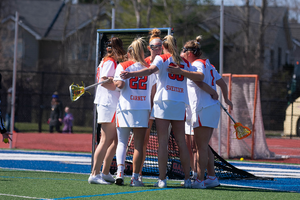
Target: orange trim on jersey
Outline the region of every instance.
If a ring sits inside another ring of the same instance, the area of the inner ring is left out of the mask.
[[[182,57],[183,61],[187,64],[188,67],[190,67],[190,62],[186,60],[186,59]]]
[[[168,54],[163,54],[159,56],[163,59],[163,63],[164,62],[172,56],[171,54],[167,53]]]
[[[133,61],[126,61],[119,64],[123,67],[123,70],[125,70],[132,65],[136,63]]]
[[[147,56],[149,57],[145,58],[145,62],[149,65],[151,64],[150,57],[152,56]]]
[[[198,117],[199,128],[200,127],[202,127],[202,123],[201,125],[199,114]]]
[[[116,116],[116,112],[115,112],[111,122],[112,124],[114,121]]]
[[[116,121],[116,127],[119,127],[119,121],[117,116]]]
[[[193,63],[196,61],[202,62],[205,68],[206,68],[206,60],[208,59],[196,59]]]
[[[117,66],[117,62],[113,59],[114,58],[108,57],[103,60],[103,65],[104,63],[105,62],[109,60],[113,62],[114,64],[114,68],[115,70]],[[100,66],[103,67],[103,66],[104,65]]]

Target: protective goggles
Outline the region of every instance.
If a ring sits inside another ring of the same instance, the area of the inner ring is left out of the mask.
[[[157,50],[161,49],[162,45],[150,45],[151,50]]]
[[[183,53],[186,53],[188,51],[193,51],[194,55],[196,53],[198,49],[194,48],[187,48],[183,47],[182,49]]]

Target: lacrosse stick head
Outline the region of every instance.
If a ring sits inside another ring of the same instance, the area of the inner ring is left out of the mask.
[[[242,125],[242,124],[238,122],[234,124],[234,126],[236,133],[236,138],[239,140],[243,139],[247,137],[252,133],[251,130],[247,127]]]
[[[84,86],[82,86],[71,84],[69,87],[71,101],[73,101],[73,102],[77,100],[85,93],[85,89]]]

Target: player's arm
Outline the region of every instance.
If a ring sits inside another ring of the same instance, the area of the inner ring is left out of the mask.
[[[221,78],[217,80],[216,83],[221,89],[224,99],[225,103],[230,106],[230,110],[231,109],[233,108],[233,104],[232,103],[228,98],[228,90],[227,85],[223,79]]]
[[[204,74],[202,72],[196,71],[198,72],[194,71],[191,71],[185,70],[179,67],[178,65],[174,66],[169,65],[169,68],[167,70],[169,73],[174,74],[182,75],[194,81],[203,81],[204,77]]]
[[[134,72],[122,71],[120,75],[122,79],[127,79],[131,77],[144,76],[148,76],[154,73],[159,70],[155,65],[151,65],[149,68],[145,68],[141,70],[135,71]]]
[[[102,86],[107,89],[110,90],[115,90],[116,88],[116,87],[113,81],[113,77],[103,77],[99,80],[102,81],[104,81],[108,79],[110,81],[102,83],[101,86]]]
[[[151,94],[151,109],[153,106],[153,101],[156,91],[156,85],[155,83],[152,87]]]
[[[211,96],[214,100],[218,100],[218,96],[219,97],[216,91],[211,87],[207,84],[201,81],[194,81],[195,84],[204,91],[211,95]]]
[[[123,89],[125,85],[125,82],[123,81],[118,80],[114,81],[114,84],[117,89]]]

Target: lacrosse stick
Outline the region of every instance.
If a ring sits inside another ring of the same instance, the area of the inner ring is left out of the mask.
[[[98,85],[109,81],[109,79],[102,81],[98,83],[96,83],[86,87],[85,88],[83,83],[83,86],[79,86],[77,83],[77,85],[71,84],[69,87],[71,101],[73,101],[73,102],[79,99],[85,92],[85,91]]]
[[[127,153],[131,145],[132,140],[134,136],[134,134],[135,133],[131,132],[131,137],[129,142],[127,146],[126,153],[127,156]]]
[[[220,104],[223,109],[231,119],[234,123],[235,132],[236,134],[236,138],[239,140],[243,139],[249,136],[252,132],[248,127],[244,126],[239,122],[236,122],[233,118],[228,112],[226,108],[221,104],[221,101]]]

